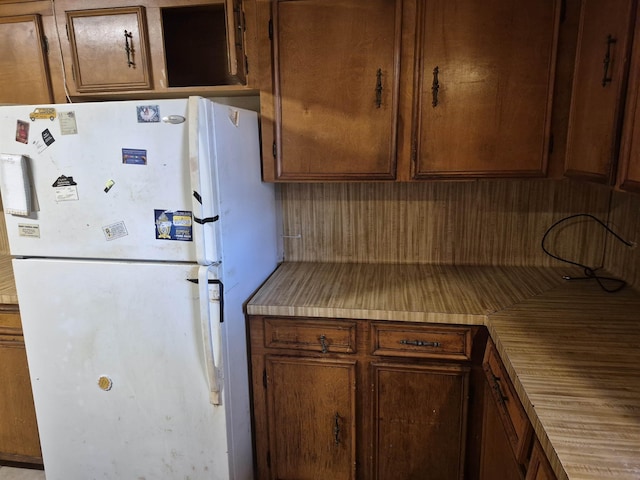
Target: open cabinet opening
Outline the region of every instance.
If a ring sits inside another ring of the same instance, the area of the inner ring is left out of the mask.
[[[162,8],[162,18],[168,83],[168,87],[181,87],[238,84],[238,79],[229,74],[226,29],[225,9],[223,4],[197,6]]]

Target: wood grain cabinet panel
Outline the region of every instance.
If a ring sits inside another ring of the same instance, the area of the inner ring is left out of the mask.
[[[516,459],[522,466],[527,463],[533,432],[532,426],[510,380],[493,342],[488,341],[483,366],[490,390],[502,421]]]
[[[635,18],[635,30],[630,63],[628,88],[626,100],[626,107],[623,126],[620,160],[620,166],[618,174],[617,184],[621,189],[640,194],[640,9],[637,8]]]
[[[425,358],[434,358],[454,360],[471,360],[472,329],[464,327],[428,326],[420,325],[405,325],[386,322],[384,323],[373,323],[371,331],[372,347],[372,355],[378,355]]]
[[[142,6],[116,8],[66,11],[67,25],[73,61],[73,67],[76,89],[80,92],[148,89],[152,88],[147,29],[145,10]]]
[[[278,356],[268,356],[266,360],[266,374],[269,438],[270,478],[306,480],[319,479],[350,480],[355,479],[356,453],[355,419],[355,361],[349,361]]]
[[[47,55],[45,50],[47,42],[43,32],[42,21],[40,15],[19,15],[17,16],[0,16],[0,81],[0,104],[5,103],[27,104],[48,103],[53,102],[53,96]]]
[[[561,0],[514,2],[507,0],[476,1],[470,0],[299,0],[295,1],[273,0],[259,7],[258,28],[269,29],[269,41],[259,45],[261,57],[270,58],[270,72],[260,81],[264,172],[265,181],[423,180],[437,178],[546,176]]]
[[[418,3],[417,17],[416,88],[414,95],[413,146],[413,178],[484,177],[519,177],[542,176],[546,174],[550,128],[550,119],[560,8],[560,1],[551,0],[519,2],[500,0],[477,2],[473,0],[428,0]]]
[[[42,464],[42,460],[38,430],[24,341],[21,330],[20,318],[18,312],[0,312],[0,461]]]
[[[609,2],[594,0],[584,0],[581,4],[579,31],[568,130],[565,175],[571,177],[607,184],[614,183],[619,151],[630,51],[637,0],[613,0]]]
[[[252,389],[253,423],[255,436],[257,479],[372,479],[407,480],[416,479],[451,480],[464,478],[471,361],[458,358],[414,356],[412,350],[379,349],[372,354],[370,348],[379,332],[385,331],[380,321],[249,316],[249,325]],[[423,328],[426,336],[438,330],[437,326],[390,322],[398,330],[404,329],[416,337]],[[458,327],[465,337],[470,328],[462,326],[443,327],[443,332],[452,335]],[[318,348],[318,336],[326,334],[329,348]]]
[[[483,413],[480,468],[478,480],[524,480],[524,471],[522,465],[517,461],[513,453],[510,439],[506,432],[496,403],[490,391],[491,386],[487,383],[487,387],[484,391],[485,401]]]
[[[397,103],[398,88],[401,0],[299,0],[295,1],[273,1],[270,21],[271,51],[264,51],[272,60],[272,79],[273,104],[263,108],[263,118],[272,119],[263,125],[274,130],[263,133],[263,156],[265,160],[265,180],[302,180],[391,179],[395,178]]]
[[[373,472],[370,478],[381,480],[414,479],[449,480],[463,479],[469,368],[455,365],[420,365],[385,363],[372,363],[373,402],[372,415],[373,435]]]
[[[558,480],[550,465],[539,442],[536,440],[533,447],[530,461],[526,476],[526,480]]]

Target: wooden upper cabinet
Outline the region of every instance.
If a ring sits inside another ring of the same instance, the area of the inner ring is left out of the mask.
[[[640,194],[640,8],[635,16],[636,22],[631,58],[630,70],[623,129],[619,171],[617,185],[622,189]]]
[[[53,102],[53,96],[47,56],[45,51],[46,41],[43,31],[40,15],[20,15],[14,16],[0,17],[0,82],[0,103],[32,104],[39,103],[49,103]]]
[[[148,89],[152,88],[148,41],[145,11],[144,7],[129,7],[70,11],[66,11],[69,40],[73,59],[73,69],[76,88],[78,92]]]
[[[560,1],[548,0],[517,2],[509,0],[426,0],[418,3],[417,15],[412,144],[412,176],[416,179],[470,177],[514,177],[545,176],[550,132],[550,120],[560,8]]]
[[[565,171],[566,176],[607,184],[614,183],[620,143],[620,133],[625,99],[628,65],[636,6],[636,0],[613,0],[605,2],[597,0],[582,0],[568,132]]]
[[[120,98],[150,98],[195,95],[239,94],[250,93],[246,41],[246,28],[244,2],[255,4],[254,0],[163,0],[141,0],[135,3],[128,0],[113,0],[106,9],[102,0],[57,0],[56,15],[59,32],[68,31],[61,38],[67,81],[71,97]]]
[[[272,2],[270,31],[273,84],[273,105],[263,107],[263,118],[270,127],[275,123],[274,131],[263,135],[266,180],[317,180],[391,179],[395,178],[397,104],[402,0],[284,0]]]

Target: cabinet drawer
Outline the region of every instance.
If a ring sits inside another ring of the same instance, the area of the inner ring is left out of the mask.
[[[471,328],[463,327],[451,327],[427,325],[410,325],[379,323],[373,323],[371,328],[372,354],[376,355],[429,358],[440,358],[460,360],[469,360],[471,356],[471,345],[472,339]]]
[[[356,349],[356,322],[337,320],[326,321],[322,320],[317,320],[274,318],[266,318],[264,322],[265,340],[265,347],[270,348],[304,350],[325,353],[354,353]]]
[[[517,461],[523,465],[527,462],[530,444],[532,437],[532,426],[510,380],[493,342],[489,341],[486,348],[483,366],[492,394],[498,407],[499,413]]]

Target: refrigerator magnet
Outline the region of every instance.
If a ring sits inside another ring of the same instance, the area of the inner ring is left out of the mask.
[[[52,144],[56,141],[55,140],[49,129],[45,129],[41,134],[42,139],[37,139],[32,142],[37,148],[38,153],[41,153]]]
[[[143,106],[137,106],[137,115],[138,123],[155,123],[160,122],[160,114],[158,105],[147,105]]]
[[[111,241],[128,235],[128,232],[125,225],[124,221],[121,221],[102,227],[105,237],[107,241]]]
[[[177,211],[159,210],[154,210],[155,215],[156,235],[156,239],[163,240],[192,241],[192,212],[188,211]]]
[[[77,128],[77,124],[74,110],[69,112],[59,112],[58,116],[59,116],[60,131],[61,135],[69,135],[78,133]]]
[[[52,185],[54,189],[55,197],[56,202],[70,201],[74,201],[79,200],[78,192],[77,187],[77,183],[73,179],[73,177],[68,177],[64,175],[60,175]]]
[[[147,151],[143,149],[122,148],[122,164],[139,165],[147,165]]]
[[[29,132],[29,128],[30,124],[28,122],[17,120],[16,129],[16,135],[15,139],[16,141],[24,144],[28,144]]]

